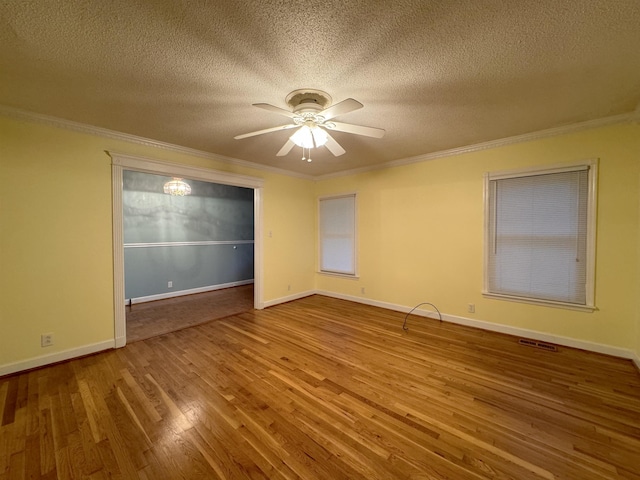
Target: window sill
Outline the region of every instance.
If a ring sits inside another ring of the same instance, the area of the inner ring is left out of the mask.
[[[356,274],[351,274],[335,272],[321,271],[321,270],[316,272],[316,273],[327,276],[343,278],[350,279],[358,280],[359,276]]]
[[[514,296],[487,292],[483,292],[482,295],[486,298],[490,298],[499,300],[503,300],[549,307],[560,308],[577,311],[590,312],[597,310],[596,306],[590,305],[582,305],[570,303],[545,300]]]

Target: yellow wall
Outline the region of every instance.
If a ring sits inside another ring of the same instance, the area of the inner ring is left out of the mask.
[[[263,234],[265,255],[264,264],[265,301],[280,299],[287,296],[312,291],[315,287],[314,265],[315,251],[315,210],[316,206],[312,182],[281,176],[271,183],[270,188],[265,188],[264,202],[264,230]]]
[[[640,282],[640,125],[619,125],[399,167],[321,181],[314,187],[311,181],[270,173],[161,149],[38,124],[0,117],[0,295],[0,366],[114,339],[111,193],[111,161],[105,150],[264,178],[263,196],[264,298],[266,302],[317,289],[410,307],[422,301],[434,302],[445,313],[632,350],[640,357],[640,308],[636,307]],[[488,171],[550,164],[600,157],[597,239],[596,312],[586,313],[482,298],[483,174]],[[319,195],[358,191],[359,280],[348,280],[314,273],[316,266],[316,199]],[[55,346],[40,348],[40,333],[55,333]],[[467,303],[476,304],[476,314],[467,314]]]
[[[0,281],[0,366],[110,340],[114,338],[111,188],[111,159],[105,154],[105,150],[264,178],[264,301],[314,289],[314,221],[315,201],[311,181],[246,168],[142,145],[85,134],[59,128],[0,117]],[[55,333],[55,346],[40,348],[40,333]]]
[[[637,310],[636,317],[636,326],[635,337],[636,341],[635,346],[635,361],[639,370],[640,368],[640,305]],[[637,267],[639,273],[640,271],[640,241],[637,242],[638,254],[638,260]],[[640,285],[637,285],[637,288],[633,297],[634,298],[640,298]],[[638,208],[639,214],[638,219],[638,223],[640,226],[640,203]],[[638,190],[640,190],[640,174],[638,177]],[[640,273],[637,274],[640,276]],[[640,280],[637,281],[640,283]]]
[[[450,157],[399,167],[321,181],[316,186],[317,196],[352,191],[358,191],[359,280],[349,280],[317,274],[317,289],[410,307],[425,301],[433,303],[444,313],[640,352],[638,299],[640,292],[639,225],[640,125],[618,125]],[[600,159],[598,201],[596,283],[596,312],[589,313],[483,298],[483,173],[490,171],[554,164],[596,157]],[[469,303],[475,304],[476,314],[466,312]],[[360,294],[363,286],[367,294]]]

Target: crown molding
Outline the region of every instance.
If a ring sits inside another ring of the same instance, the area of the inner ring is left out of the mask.
[[[552,128],[504,138],[430,153],[387,162],[373,166],[364,167],[313,177],[317,181],[326,180],[339,177],[359,174],[371,171],[408,165],[446,157],[454,156],[531,141],[607,126],[623,123],[640,123],[640,109],[636,109],[634,112],[617,115]]]
[[[74,131],[137,144],[202,158],[219,162],[287,176],[310,180],[314,180],[313,176],[264,165],[195,149],[137,136],[103,128],[46,115],[32,112],[3,105],[0,105],[0,115],[8,117],[47,125]]]
[[[360,174],[372,171],[397,167],[494,148],[566,134],[623,123],[640,123],[640,103],[633,112],[576,123],[480,143],[476,144],[449,149],[364,167],[323,175],[313,176],[225,156],[124,133],[107,129],[2,105],[0,105],[0,115],[80,132],[152,147],[198,157],[229,164],[306,180],[321,181],[340,177]]]

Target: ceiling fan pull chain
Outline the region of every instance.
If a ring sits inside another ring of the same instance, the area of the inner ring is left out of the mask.
[[[308,157],[305,157],[305,147],[302,147],[303,154],[302,158],[302,162],[303,161],[311,162],[313,160],[310,158],[311,152],[311,148],[307,148]]]

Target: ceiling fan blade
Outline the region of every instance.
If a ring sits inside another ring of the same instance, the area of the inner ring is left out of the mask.
[[[363,107],[363,104],[349,97],[348,99],[331,106],[320,113],[326,120],[328,120],[334,117],[348,113],[354,111]]]
[[[287,124],[289,125],[284,125],[248,133],[239,135],[234,137],[234,139],[241,139],[254,136],[272,132],[294,128],[299,126],[295,124]]]
[[[255,103],[257,104],[253,104],[253,106],[269,111],[286,116],[290,118],[294,118],[296,115],[292,112],[272,105],[264,103]]]
[[[289,139],[284,145],[281,149],[276,155],[279,156],[284,156],[288,154],[295,145],[296,144]]]
[[[338,143],[332,136],[327,133],[328,138],[327,141],[324,146],[335,156],[339,156],[347,152],[338,144]]]
[[[332,122],[328,122],[322,125],[324,128],[334,131],[339,131],[354,134],[367,136],[377,138],[381,138],[385,135],[385,130],[379,128],[369,127],[338,122]]]

